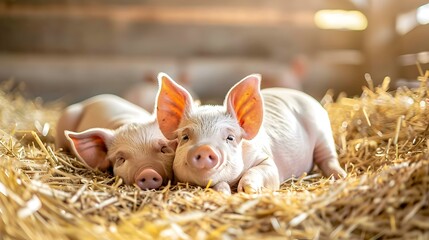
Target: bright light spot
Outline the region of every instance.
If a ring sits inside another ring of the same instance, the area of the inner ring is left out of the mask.
[[[335,29],[356,30],[362,30],[366,29],[368,23],[366,16],[359,11],[334,10],[321,10],[315,13],[314,19],[315,23],[319,28],[324,29]]]
[[[427,24],[429,24],[429,4],[427,4],[420,6],[417,10],[417,22],[422,25]]]
[[[426,105],[426,102],[425,101],[421,101],[420,103],[420,107],[421,109],[425,109]]]
[[[423,64],[429,63],[429,52],[427,51],[423,52],[421,52],[417,53],[417,58],[418,62],[422,63]]]
[[[413,103],[414,105],[414,100],[410,97],[404,97],[403,101],[408,107],[412,105]]]
[[[400,14],[396,19],[396,30],[400,35],[404,35],[409,32],[413,29],[418,25],[416,17],[416,10],[414,10],[406,13]]]
[[[411,54],[407,54],[399,56],[399,61],[401,65],[406,66],[415,66],[416,62],[418,62],[422,64],[426,64],[429,63],[429,51],[425,51],[423,52],[415,53]]]
[[[1,193],[6,196],[8,196],[7,191],[7,189],[5,185],[3,185],[0,181],[0,193]]]

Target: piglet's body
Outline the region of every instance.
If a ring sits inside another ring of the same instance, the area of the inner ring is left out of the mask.
[[[158,100],[157,112],[161,130],[167,138],[173,139],[177,137],[179,141],[173,166],[176,179],[205,187],[210,181],[215,189],[229,193],[231,186],[237,185],[238,191],[257,192],[263,188],[278,189],[281,182],[293,176],[299,176],[306,172],[310,172],[315,162],[325,176],[343,177],[347,174],[339,165],[327,113],[319,103],[311,97],[299,91],[281,88],[273,88],[260,91],[260,75],[251,75],[241,81],[232,88],[227,95],[223,106],[193,106],[190,94],[167,76],[162,74],[159,77],[162,84]]]
[[[175,141],[169,141],[160,132],[156,118],[141,108],[117,96],[105,94],[94,97],[79,103],[74,104],[65,109],[58,122],[56,141],[58,147],[71,151],[83,162],[91,168],[104,171],[113,166],[114,174],[124,179],[126,184],[136,184],[143,189],[152,189],[157,188],[172,178],[172,162],[176,145]]]

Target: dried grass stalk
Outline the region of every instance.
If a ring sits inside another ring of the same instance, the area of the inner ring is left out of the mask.
[[[279,191],[252,195],[242,193],[226,196],[210,189],[189,186],[185,184],[167,186],[157,191],[143,191],[134,186],[125,186],[121,180],[106,173],[91,171],[73,157],[54,147],[53,140],[55,123],[63,106],[58,103],[45,104],[39,100],[28,101],[3,85],[0,95],[0,236],[4,239],[168,239],[256,238],[265,237],[319,239],[375,239],[379,238],[398,239],[429,239],[429,162],[428,157],[429,143],[428,95],[426,84],[429,73],[420,77],[421,87],[417,89],[400,88],[393,92],[387,92],[389,79],[376,89],[368,77],[369,87],[364,87],[362,96],[358,98],[341,97],[334,102],[328,94],[325,100],[325,107],[329,112],[341,162],[348,172],[348,178],[338,181],[324,178],[317,172],[284,182]]]

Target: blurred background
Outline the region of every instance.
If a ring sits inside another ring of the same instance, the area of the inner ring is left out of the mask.
[[[205,103],[220,103],[231,86],[248,74],[259,73],[263,76],[262,87],[280,86],[300,89],[320,100],[330,88],[336,93],[345,92],[349,96],[359,95],[363,85],[367,85],[364,77],[367,72],[378,86],[386,76],[391,76],[393,87],[414,82],[419,74],[416,62],[420,63],[423,70],[429,70],[429,1],[409,0],[405,1],[383,0],[304,0],[219,0],[215,1],[201,0],[120,0],[12,0],[0,2],[0,81],[13,80],[24,85],[26,96],[30,98],[41,97],[46,101],[59,100],[71,103],[102,93],[113,93],[141,103],[151,111],[157,87],[156,76],[160,71],[166,72],[174,79],[184,85]]]

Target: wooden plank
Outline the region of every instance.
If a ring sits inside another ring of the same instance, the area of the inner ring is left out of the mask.
[[[202,100],[222,102],[224,96],[230,87],[245,76],[254,73],[261,73],[264,79],[270,79],[285,81],[293,81],[294,76],[288,68],[287,63],[261,58],[195,58],[186,59],[145,57],[114,57],[81,55],[73,56],[37,54],[8,54],[2,53],[0,57],[0,81],[11,79],[25,83],[30,97],[42,96],[46,101],[61,98],[68,102],[75,102],[94,95],[104,93],[112,93],[120,95],[141,81],[146,74],[156,76],[160,70],[167,73],[178,81],[181,73],[185,73],[189,78],[188,83]],[[345,91],[350,94],[359,93],[363,80],[360,65],[338,65],[316,58],[311,61],[307,67],[306,86],[306,91],[320,99],[330,87],[338,92]]]
[[[83,55],[75,56],[32,54],[6,54],[0,54],[0,81],[11,79],[18,83],[25,83],[28,95],[32,98],[40,96],[47,100],[51,100],[62,98],[67,102],[75,102],[94,95],[104,93],[112,93],[120,95],[135,84],[141,82],[145,74],[151,73],[156,76],[159,71],[163,71],[167,72],[173,76],[177,76],[177,64],[175,59],[155,58],[147,58],[92,56],[87,56]]]
[[[240,6],[232,7],[215,6],[210,8],[198,6],[175,7],[157,6],[158,7],[139,5],[90,5],[88,6],[80,5],[50,4],[48,5],[14,5],[10,6],[6,5],[0,5],[0,16],[17,17],[15,16],[36,17],[77,18],[95,18],[106,19],[110,21],[119,23],[142,22],[169,24],[217,25],[230,26],[259,26],[282,25],[291,25],[314,28],[315,26],[313,21],[314,11],[304,10],[291,12],[284,9],[279,9],[267,7],[244,7]]]

